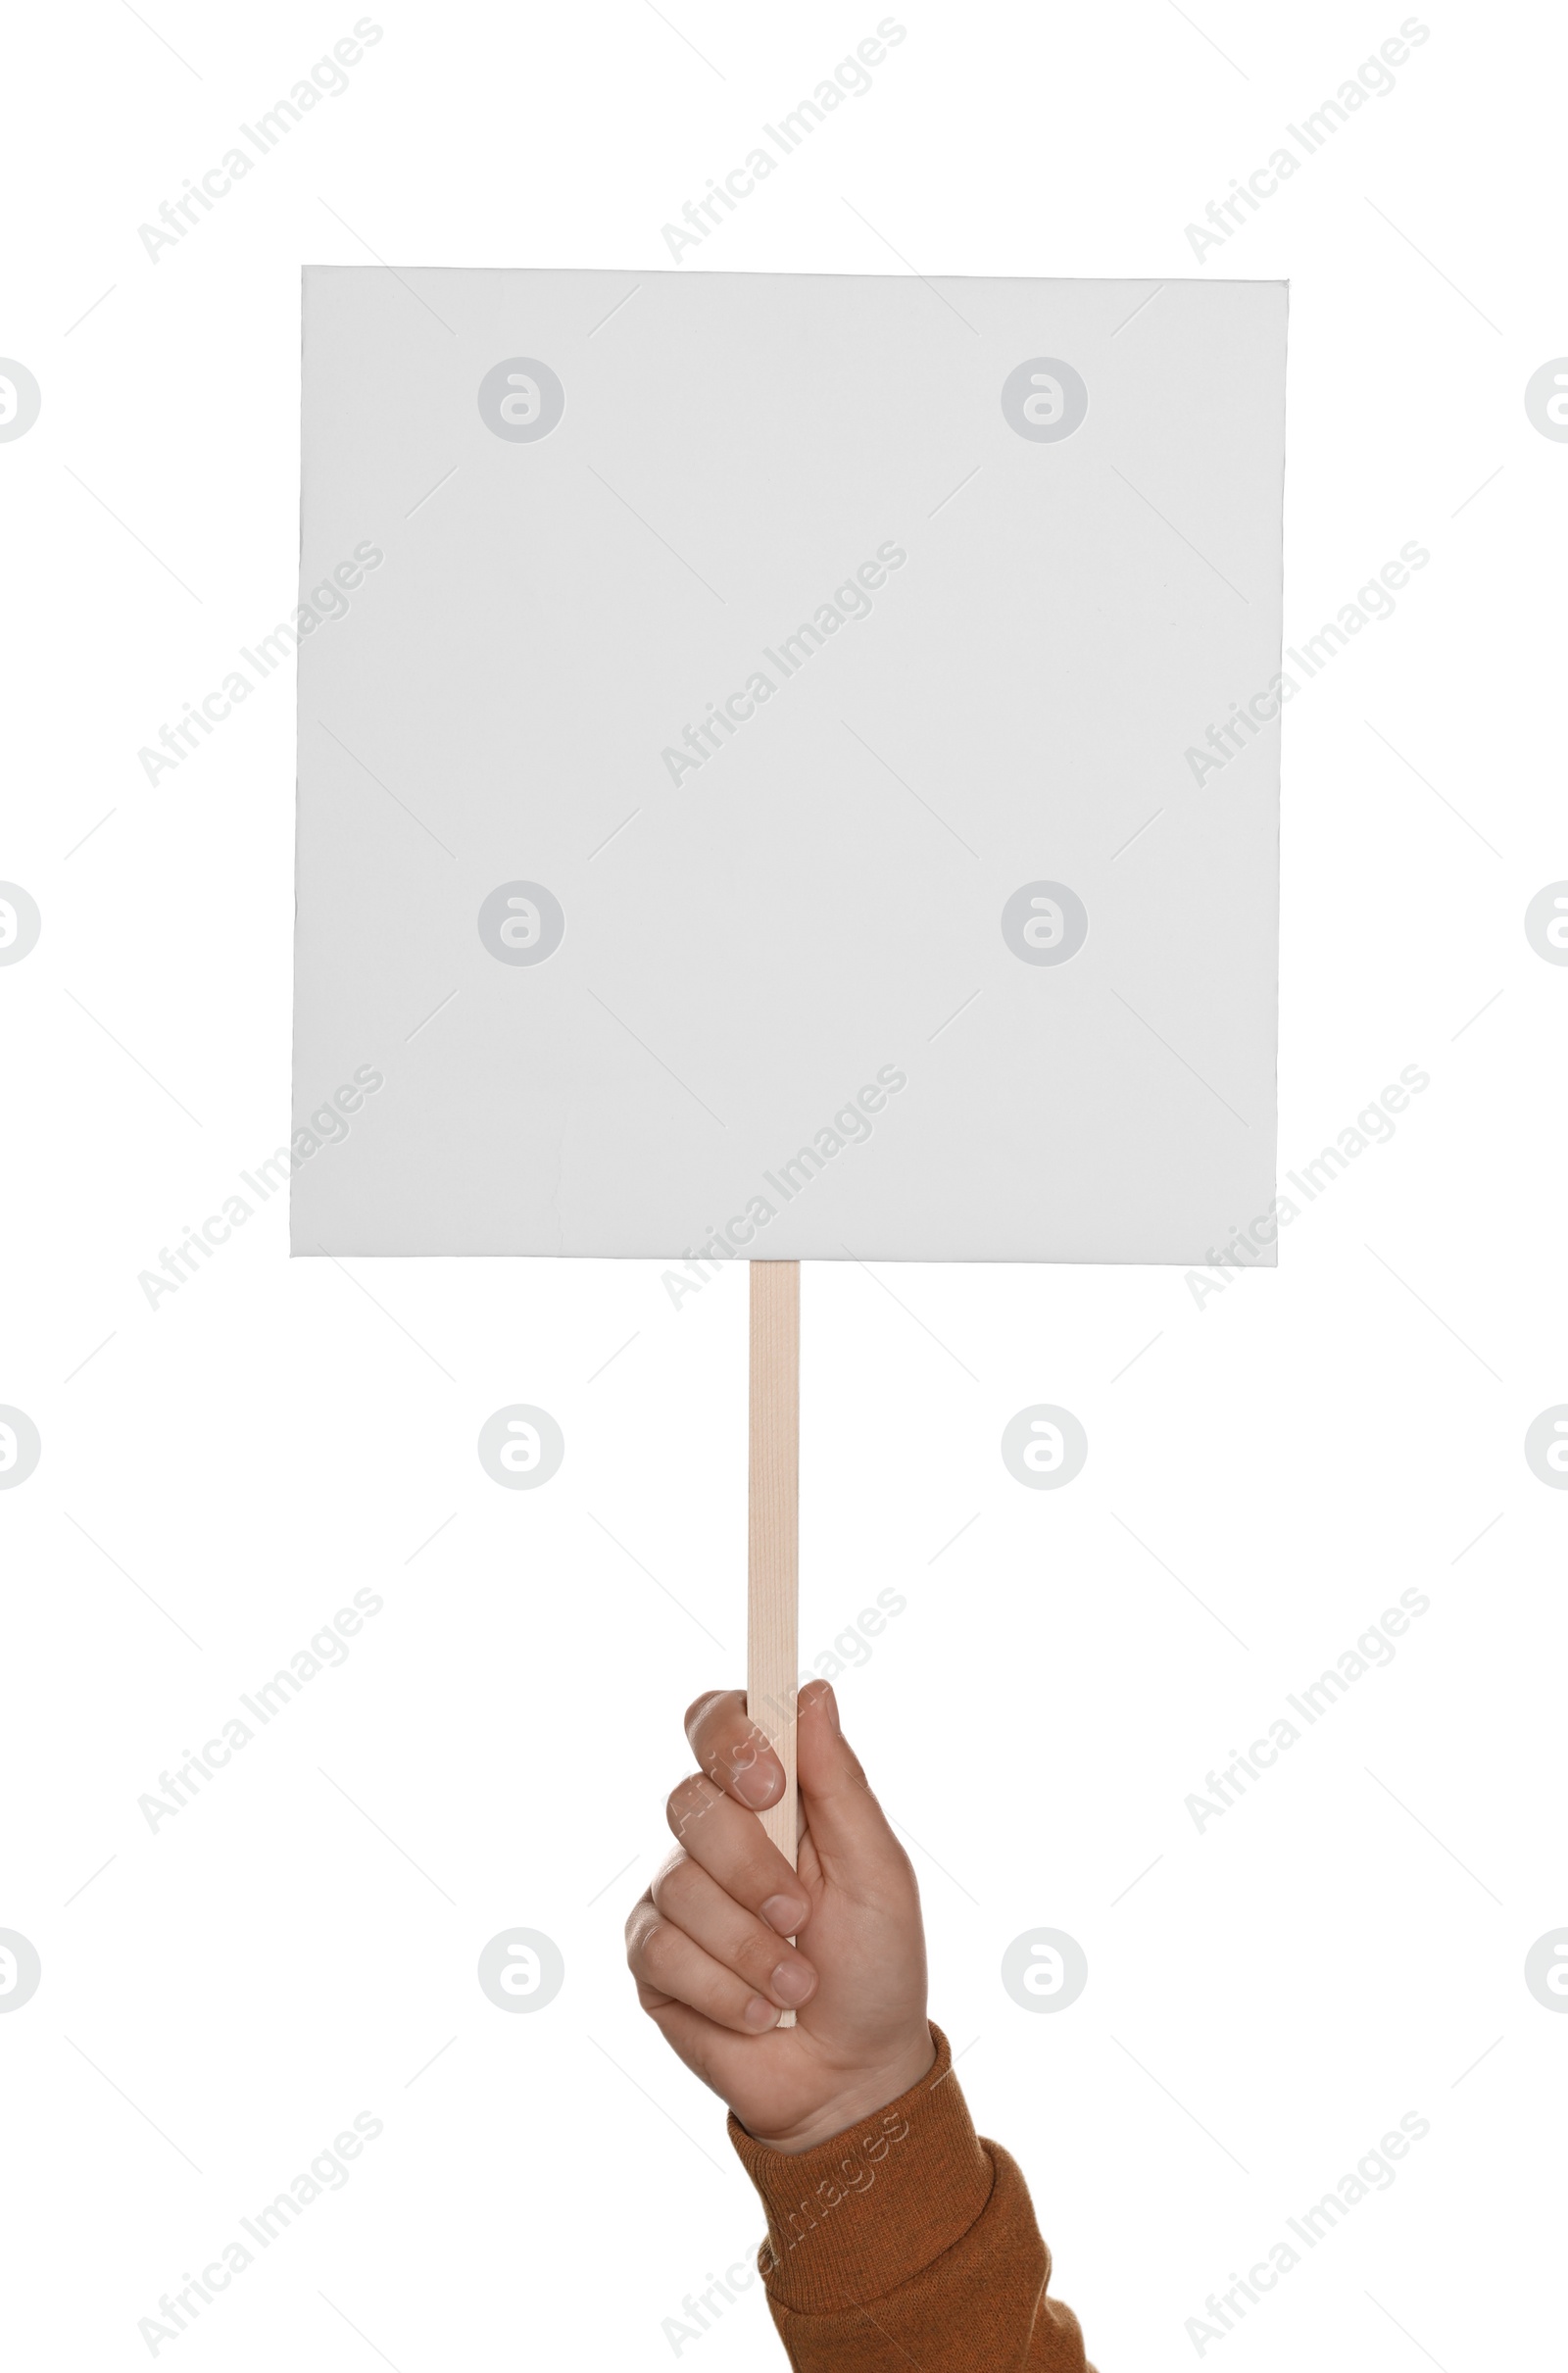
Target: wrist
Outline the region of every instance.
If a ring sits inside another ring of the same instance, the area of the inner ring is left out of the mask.
[[[765,2146],[730,2116],[729,2137],[767,2212],[767,2240],[760,2260],[774,2317],[857,2315],[857,2333],[872,2307],[943,2258],[981,2219],[998,2182],[1001,2167],[977,2138],[958,2083],[946,2081],[953,2068],[951,2049],[940,2029],[931,2028],[934,2065],[909,2080],[904,2093],[801,2154]]]
[[[785,2155],[803,2155],[883,2109],[921,2081],[935,2065],[938,2054],[931,2027],[922,2020],[917,2033],[910,2036],[897,2052],[863,2071],[819,2108],[780,2133],[754,2134],[754,2139],[764,2147]]]

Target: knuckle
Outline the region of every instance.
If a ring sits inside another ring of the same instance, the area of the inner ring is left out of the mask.
[[[735,1892],[755,1907],[773,1895],[783,1893],[799,1899],[807,1899],[808,1892],[793,1864],[764,1834],[760,1821],[754,1818],[751,1825],[754,1834],[747,1837],[744,1857],[738,1865]]]
[[[771,1999],[771,1973],[780,1963],[796,1957],[783,1939],[763,1933],[750,1935],[735,1955],[733,1965],[738,1976],[748,1985]]]
[[[704,1767],[710,1771],[728,1762],[747,1742],[760,1743],[760,1734],[749,1716],[744,1694],[737,1690],[714,1691],[700,1697],[687,1711],[686,1726],[688,1739]]]
[[[666,1801],[666,1819],[677,1837],[683,1836],[690,1827],[705,1814],[713,1800],[713,1792],[710,1783],[700,1771],[687,1776],[671,1791]]]
[[[684,1851],[677,1851],[657,1873],[650,1890],[652,1903],[662,1913],[689,1898],[691,1889],[690,1875],[692,1866]]]
[[[641,1942],[638,1966],[657,1985],[662,1985],[671,1973],[674,1961],[678,1956],[678,1940],[675,1930],[667,1923],[659,1919],[648,1929]]]
[[[760,1914],[762,1903],[779,1894],[800,1894],[793,1875],[783,1860],[753,1853],[737,1868],[730,1882],[729,1892],[749,1912]]]

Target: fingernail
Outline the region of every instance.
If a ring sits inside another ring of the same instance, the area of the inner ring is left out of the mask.
[[[748,2026],[758,2031],[775,2026],[779,2015],[777,2008],[760,1996],[754,1994],[743,2008],[743,2019]]]
[[[799,1958],[780,1962],[772,1973],[770,1983],[775,1993],[787,2005],[794,2006],[805,2002],[816,1985],[814,1975]]]
[[[807,1915],[808,1906],[798,1899],[778,1893],[764,1902],[760,1906],[761,1914],[780,1936],[793,1936]]]
[[[776,1765],[756,1763],[745,1767],[735,1767],[731,1776],[734,1793],[752,1808],[761,1808],[771,1803],[778,1793],[781,1781]]]

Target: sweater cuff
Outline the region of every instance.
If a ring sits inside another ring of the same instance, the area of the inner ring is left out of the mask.
[[[932,2023],[937,2061],[927,2075],[892,2103],[809,2151],[795,2156],[774,2151],[753,2137],[730,2115],[728,2134],[765,2207],[769,2232],[759,2260],[772,2299],[796,2313],[831,2314],[861,2305],[910,2279],[957,2242],[977,2222],[990,2197],[996,2175],[954,2078],[949,2039]]]

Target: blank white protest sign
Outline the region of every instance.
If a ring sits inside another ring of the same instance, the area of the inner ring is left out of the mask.
[[[1270,1208],[1274,1190],[1281,522],[1286,299],[1284,284],[317,268],[306,272],[293,1243],[296,1253],[797,1257],[1193,1263]]]

